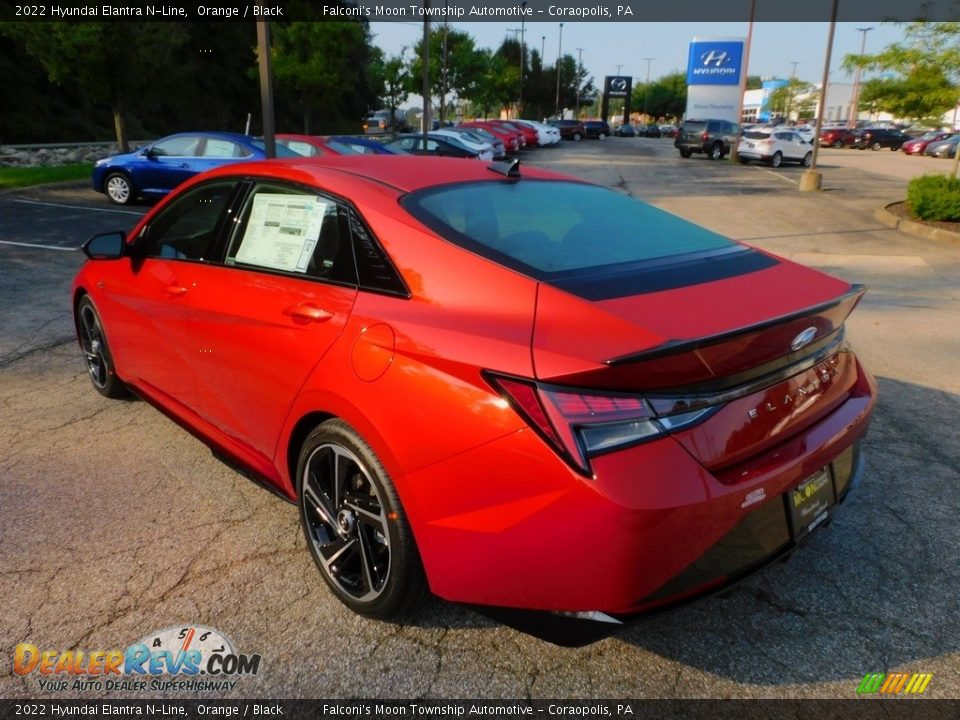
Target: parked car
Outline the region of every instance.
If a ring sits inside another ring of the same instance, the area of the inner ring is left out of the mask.
[[[951,158],[955,156],[958,144],[960,141],[960,135],[954,135],[944,140],[930,142],[924,151],[924,155],[939,158]]]
[[[821,130],[820,143],[820,147],[833,147],[840,148],[853,146],[857,136],[856,131],[843,127],[833,127]]]
[[[583,126],[586,133],[586,137],[594,139],[604,139],[611,134],[609,125],[606,121],[598,120],[587,120],[583,122]]]
[[[664,124],[659,126],[662,136],[670,138],[675,138],[679,130],[678,126],[671,124]]]
[[[459,132],[466,133],[481,142],[492,145],[494,159],[503,159],[506,155],[505,142],[486,129],[479,127],[472,127],[468,128],[461,125],[450,129]]]
[[[433,138],[441,138],[453,140],[458,142],[475,153],[478,159],[485,160],[490,160],[494,159],[495,153],[492,143],[486,141],[482,138],[473,134],[466,128],[445,127],[433,131],[428,135]],[[503,157],[502,148],[501,144],[501,157]]]
[[[366,136],[346,136],[338,135],[336,136],[330,136],[329,140],[348,147],[352,149],[359,154],[372,155],[382,155],[405,154],[403,151],[395,148],[389,148],[379,141]]]
[[[396,149],[415,155],[431,155],[445,157],[479,159],[480,154],[478,150],[469,147],[454,137],[438,135],[433,131],[430,131],[425,144],[422,134],[408,134],[399,136],[385,145],[389,148]],[[485,159],[491,159],[491,154],[488,149],[488,155]]]
[[[790,129],[798,134],[808,143],[812,144],[815,137],[815,126],[806,124],[791,127]]]
[[[746,132],[738,144],[737,159],[742,163],[753,161],[763,161],[774,167],[778,167],[784,162],[797,162],[808,168],[811,164],[813,148],[810,143],[795,131],[787,129],[757,127]]]
[[[739,128],[737,124],[729,121],[713,119],[705,120],[685,120],[680,127],[674,143],[682,157],[688,158],[694,153],[706,154],[710,159],[717,160],[722,158],[729,154],[731,147],[739,141]]]
[[[929,144],[938,141],[948,139],[953,136],[953,133],[941,131],[932,131],[926,133],[919,137],[904,142],[900,149],[906,154],[922,155]]]
[[[534,147],[539,145],[540,138],[537,130],[530,126],[518,122],[503,120],[495,120],[494,123],[506,128],[518,131],[522,133],[525,147]]]
[[[94,190],[105,194],[113,204],[127,205],[139,197],[155,198],[164,196],[181,183],[199,173],[225,165],[250,160],[266,158],[263,141],[242,134],[215,132],[186,132],[164,137],[133,152],[114,155],[97,161],[92,174],[92,185]],[[282,146],[277,146],[277,156],[298,157],[298,154]]]
[[[636,137],[637,133],[635,126],[631,124],[627,123],[622,125],[615,129],[615,135],[622,137]]]
[[[318,162],[282,161],[238,164],[196,177],[146,214],[131,230],[90,238],[70,295],[83,362],[95,390],[110,399],[132,391],[149,400],[236,466],[296,504],[309,551],[332,595],[361,616],[395,618],[416,605],[428,589],[443,599],[495,609],[522,609],[545,625],[569,622],[558,642],[585,642],[585,625],[605,635],[629,621],[721,590],[787,554],[830,521],[865,471],[860,448],[874,408],[876,386],[848,344],[843,324],[864,290],[815,269],[745,246],[608,188],[532,167],[431,158],[342,156]],[[281,582],[278,566],[265,564],[261,582]],[[108,448],[111,435],[99,428],[86,441]],[[820,567],[817,581],[841,588],[849,577],[824,577]],[[125,502],[143,504],[132,487]]]
[[[549,120],[549,123],[560,130],[561,139],[579,141],[586,136],[586,131],[582,122],[578,120],[568,119]]]
[[[662,133],[660,129],[660,126],[655,123],[651,123],[644,126],[642,126],[641,133],[644,137],[657,138],[661,137]]]
[[[525,140],[523,134],[518,130],[510,129],[501,126],[490,121],[475,121],[464,122],[459,126],[465,128],[480,128],[485,130],[501,140],[504,144],[505,152],[509,154],[516,154],[525,144]]]
[[[899,150],[905,141],[909,140],[908,136],[898,129],[871,127],[858,131],[853,144],[856,148],[863,150],[868,148],[875,151],[885,147],[893,151]]]
[[[529,127],[535,130],[538,135],[538,143],[542,148],[553,144],[559,143],[561,139],[558,129],[554,127],[541,122],[523,119],[516,119],[511,122],[516,125],[520,125]]]
[[[300,155],[308,157],[319,157],[333,155],[357,154],[356,150],[347,145],[341,144],[334,140],[328,139],[321,136],[283,133],[276,135],[276,143]]]

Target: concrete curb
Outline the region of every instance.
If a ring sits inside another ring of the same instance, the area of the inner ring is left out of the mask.
[[[54,189],[60,187],[68,187],[72,185],[90,185],[90,179],[76,179],[74,180],[64,180],[38,184],[0,189],[0,196],[18,192],[28,191],[35,189]]]
[[[941,241],[960,242],[960,233],[930,226],[920,222],[904,219],[893,214],[887,208],[900,203],[890,203],[885,206],[878,208],[874,211],[874,217],[884,225],[904,233],[919,237]]]

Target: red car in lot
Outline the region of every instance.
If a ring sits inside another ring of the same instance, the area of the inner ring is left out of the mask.
[[[521,625],[536,616],[539,635],[574,645],[607,634],[629,620],[717,591],[790,551],[832,517],[864,469],[860,446],[873,410],[876,387],[845,340],[844,324],[863,288],[720,236],[609,189],[541,169],[433,158],[355,156],[237,164],[193,179],[156,206],[129,232],[91,237],[71,292],[78,337],[93,387],[109,398],[133,391],[182,424],[228,461],[298,505],[308,547],[332,593],[357,613],[390,618],[415,605],[425,589]]]
[[[905,154],[922,155],[928,146],[932,143],[947,139],[953,136],[954,133],[948,132],[933,131],[903,143],[901,149]]]
[[[517,153],[525,144],[524,135],[519,131],[503,127],[490,121],[477,121],[473,121],[462,123],[460,127],[469,128],[474,127],[483,129],[492,134],[504,143],[505,152],[513,154]]]
[[[853,147],[859,136],[858,131],[845,128],[829,128],[821,131],[820,142],[821,147]]]

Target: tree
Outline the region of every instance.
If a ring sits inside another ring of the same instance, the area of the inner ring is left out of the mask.
[[[493,109],[498,109],[516,99],[519,80],[519,67],[508,66],[506,58],[499,54],[495,54],[489,50],[481,50],[479,54],[478,62],[482,69],[477,75],[474,81],[463,93],[462,97],[474,104],[481,110],[484,117],[488,117]]]
[[[769,108],[774,114],[787,118],[794,112],[799,116],[810,114],[816,103],[815,85],[792,76],[786,84],[773,90],[770,94],[769,101]]]
[[[748,75],[746,81],[746,90],[753,90],[762,88],[762,80],[761,76],[757,75]]]
[[[447,29],[440,27],[431,31],[429,38],[429,60],[428,75],[431,95],[441,98],[441,121],[445,119],[446,97],[451,94],[466,98],[484,70],[484,55],[476,50],[474,39],[465,31]],[[411,84],[410,89],[415,92],[422,92],[423,62],[423,50],[422,43],[417,43],[414,47],[415,56],[410,67]]]
[[[860,93],[858,107],[872,112],[887,112],[895,117],[937,126],[942,125],[942,115],[956,105],[957,97],[957,89],[946,77],[940,68],[919,65],[912,68],[907,74],[890,78],[874,78],[863,83]]]
[[[314,113],[322,107],[327,130],[354,128],[359,120],[376,101],[379,89],[375,87],[375,78],[370,69],[375,66],[377,58],[366,23],[355,21],[336,22],[291,22],[285,25],[272,23],[271,61],[278,95],[284,95],[300,108],[304,134],[312,133]]]
[[[687,94],[686,74],[675,72],[664,76],[648,84],[641,84],[633,88],[632,99],[632,106],[635,111],[646,111],[649,116],[659,118],[680,118],[686,110]]]
[[[405,58],[406,48],[403,48],[400,54],[384,60],[382,54],[378,54],[378,58],[372,70],[376,85],[381,86],[380,97],[383,105],[390,110],[394,125],[398,125],[398,108],[408,97],[412,79],[407,68],[407,63]]]
[[[125,115],[129,100],[160,92],[171,80],[171,74],[157,73],[156,68],[176,67],[175,54],[188,38],[184,24],[175,22],[98,22],[65,23],[7,23],[0,25],[0,32],[20,41],[29,55],[43,68],[52,83],[59,85],[74,85],[90,103],[107,105],[112,113],[117,143],[123,153],[129,151]],[[154,78],[153,83],[146,83],[144,78]]]
[[[915,21],[906,24],[903,41],[889,45],[878,53],[870,55],[847,55],[842,66],[848,70],[857,67],[868,70],[891,70],[899,74],[900,80],[889,86],[870,85],[867,102],[882,102],[888,107],[897,107],[901,117],[917,119],[945,112],[956,105],[959,93],[956,86],[960,78],[960,23],[948,22]],[[960,153],[956,153],[952,174],[956,175],[960,162]],[[898,90],[901,98],[893,97]]]

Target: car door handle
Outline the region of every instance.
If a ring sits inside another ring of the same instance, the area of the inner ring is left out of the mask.
[[[177,285],[168,285],[163,288],[164,293],[172,297],[178,297],[184,295],[189,290],[185,287]]]
[[[282,313],[295,319],[311,322],[324,322],[330,320],[334,315],[314,305],[307,303],[301,303],[284,309]]]

